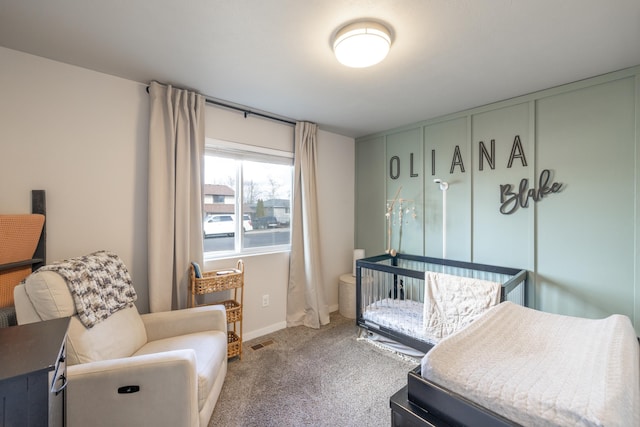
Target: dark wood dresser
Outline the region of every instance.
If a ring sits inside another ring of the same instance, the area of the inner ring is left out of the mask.
[[[66,383],[65,343],[69,318],[63,318],[30,324],[0,329],[0,427],[51,427],[64,426],[64,390]]]

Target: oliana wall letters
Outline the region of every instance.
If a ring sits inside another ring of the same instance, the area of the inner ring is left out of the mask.
[[[356,247],[365,248],[367,255],[382,253],[388,248],[407,253],[527,269],[530,273],[528,300],[530,306],[549,312],[597,318],[616,313],[628,315],[640,331],[640,280],[633,271],[640,270],[639,244],[640,202],[636,188],[640,185],[640,158],[637,152],[640,142],[640,66],[610,74],[366,137],[356,140]],[[392,221],[391,241],[387,237],[386,218]],[[449,184],[445,191],[435,179]]]

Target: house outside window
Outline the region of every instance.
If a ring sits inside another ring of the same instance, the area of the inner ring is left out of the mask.
[[[203,232],[205,257],[212,258],[236,255],[240,253],[256,253],[290,249],[290,223],[292,188],[293,162],[292,154],[275,150],[259,148],[217,140],[207,139],[205,155],[204,192],[203,196],[204,212]]]

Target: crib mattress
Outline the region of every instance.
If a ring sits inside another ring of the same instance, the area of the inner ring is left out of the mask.
[[[524,425],[573,426],[619,426],[640,425],[640,361],[638,340],[627,316],[613,315],[605,319],[593,320],[546,313],[527,308],[508,302],[504,302],[491,309],[464,329],[442,340],[421,360],[422,376],[517,423]]]
[[[437,340],[427,334],[424,328],[423,323],[424,303],[416,301],[386,298],[375,302],[367,306],[362,315],[363,319],[399,332],[417,339],[432,344],[436,344]]]

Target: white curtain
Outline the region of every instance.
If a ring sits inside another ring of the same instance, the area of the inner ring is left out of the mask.
[[[154,312],[185,308],[188,300],[189,266],[191,261],[202,263],[203,253],[202,220],[202,176],[204,157],[204,97],[195,93],[152,82],[149,87],[150,103],[148,199],[148,269],[150,310]]]
[[[305,122],[297,122],[295,131],[294,186],[293,209],[293,218],[291,224],[292,240],[289,281],[287,300],[287,326],[305,325],[309,327],[316,328],[329,323],[329,311],[324,292],[324,281],[322,276],[319,241],[318,207],[316,183],[317,159],[317,125]]]

